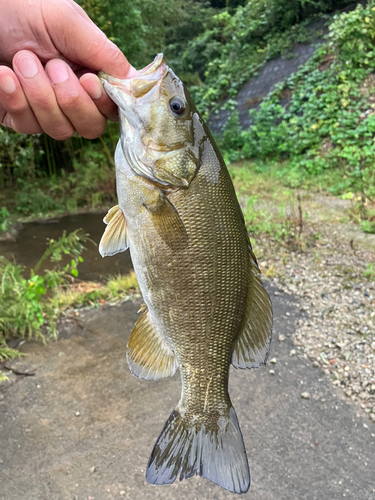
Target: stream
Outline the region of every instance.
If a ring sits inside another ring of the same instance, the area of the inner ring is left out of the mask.
[[[15,259],[17,263],[26,266],[26,277],[28,272],[39,260],[47,247],[47,238],[59,239],[65,229],[67,234],[79,228],[83,229],[97,245],[87,242],[86,249],[82,254],[84,261],[78,266],[80,280],[104,282],[110,275],[126,274],[133,270],[129,251],[109,257],[102,258],[98,251],[98,245],[105,228],[103,221],[104,213],[87,213],[85,214],[70,215],[59,218],[36,222],[24,223],[15,240],[0,241],[0,254],[10,260]],[[48,268],[52,265],[47,262],[41,268]]]

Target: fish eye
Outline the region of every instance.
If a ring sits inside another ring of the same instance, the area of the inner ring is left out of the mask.
[[[179,97],[173,97],[170,101],[169,105],[171,110],[173,114],[181,116],[185,112],[186,108],[186,104],[184,100]]]

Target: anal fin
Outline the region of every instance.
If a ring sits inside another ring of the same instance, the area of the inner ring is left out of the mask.
[[[157,380],[173,376],[177,367],[177,362],[174,353],[163,341],[156,331],[151,321],[147,306],[142,306],[142,314],[136,323],[127,345],[127,359],[129,367],[133,375],[140,379],[153,380]]]
[[[271,340],[272,328],[272,308],[269,296],[263,286],[257,264],[253,252],[249,252],[251,266],[252,278],[245,311],[245,319],[243,328],[234,345],[232,356],[232,365],[236,368],[255,368],[265,364],[267,359]]]
[[[99,251],[102,257],[111,256],[124,251],[128,248],[127,233],[127,227],[125,217],[118,204],[111,208],[103,220],[107,225],[107,226],[99,244]]]

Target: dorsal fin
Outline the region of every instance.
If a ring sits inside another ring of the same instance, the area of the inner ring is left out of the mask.
[[[111,256],[124,251],[128,248],[127,233],[127,229],[125,217],[118,204],[117,206],[112,207],[102,221],[107,224],[107,226],[99,244],[99,251],[102,257]]]
[[[249,256],[251,263],[252,278],[245,311],[245,320],[243,328],[234,345],[232,356],[232,363],[235,368],[255,368],[266,363],[271,340],[272,328],[272,308],[269,296],[263,286],[260,276],[259,269],[250,245],[249,246]]]
[[[151,321],[147,306],[143,305],[141,308],[142,314],[136,323],[127,345],[127,359],[130,370],[137,378],[149,380],[157,380],[173,376],[178,365],[173,351],[166,345],[161,337],[156,331]]]

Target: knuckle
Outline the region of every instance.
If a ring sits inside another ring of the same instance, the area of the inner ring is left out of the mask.
[[[96,124],[92,126],[89,130],[81,131],[80,134],[83,137],[87,139],[95,139],[102,135],[105,129],[106,125],[105,123],[101,124]]]
[[[13,127],[12,127],[17,133],[26,134],[37,134],[42,132],[42,130],[38,125],[34,124],[26,125],[17,123],[13,123]]]
[[[54,106],[54,102],[53,99],[49,93],[40,91],[36,92],[25,89],[25,94],[29,102],[33,108],[40,109],[48,109],[52,110]]]
[[[59,141],[63,141],[68,139],[72,137],[75,131],[71,128],[64,128],[66,129],[61,129],[57,131],[54,131],[44,130],[44,132],[51,136],[54,139]]]
[[[29,105],[28,105],[24,98],[23,100],[19,94],[17,95],[7,96],[6,100],[2,102],[2,106],[7,109],[8,113],[15,113],[20,114],[27,113],[29,109]]]
[[[81,97],[79,92],[74,92],[70,93],[63,93],[59,95],[57,99],[59,104],[60,108],[66,110],[77,108],[79,104],[80,98]]]
[[[21,119],[15,119],[11,114],[8,113],[3,117],[2,124],[6,127],[13,129],[15,132],[23,134],[37,134],[42,132],[41,126],[37,123],[35,119]]]

